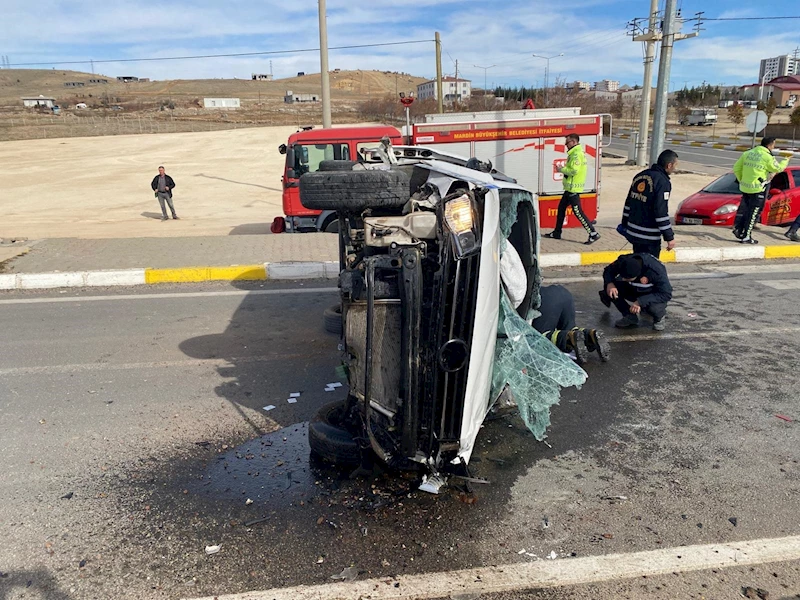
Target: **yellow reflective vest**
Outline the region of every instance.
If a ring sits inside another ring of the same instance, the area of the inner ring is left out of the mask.
[[[763,146],[758,146],[743,153],[736,162],[733,168],[734,173],[739,183],[739,190],[745,194],[758,194],[764,191],[769,180],[769,174],[783,171],[788,164],[789,158],[780,161],[771,154],[770,150]]]
[[[584,189],[587,173],[587,163],[584,151],[581,145],[578,144],[568,151],[566,164],[561,170],[563,177],[563,187],[564,191],[572,193],[582,193]]]

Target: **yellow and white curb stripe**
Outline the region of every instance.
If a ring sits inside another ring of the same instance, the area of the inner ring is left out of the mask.
[[[38,273],[0,274],[0,290],[17,290],[92,287],[151,285],[165,283],[187,283],[213,281],[241,281],[319,279],[337,279],[339,272],[339,261],[299,261],[227,266],[209,266],[162,269],[133,269]],[[765,259],[800,258],[800,244],[776,246],[748,246],[736,245],[712,248],[676,248],[673,252],[661,251],[661,261],[667,263],[694,263]],[[628,250],[564,253],[542,253],[540,260],[541,267],[568,267],[610,264],[620,256],[632,252]]]

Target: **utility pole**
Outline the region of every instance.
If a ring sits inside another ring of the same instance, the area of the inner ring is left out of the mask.
[[[271,59],[269,63],[270,65],[270,80],[272,80],[274,76],[273,73],[273,62]]]
[[[92,74],[95,74],[94,66],[93,62],[93,58],[92,60],[90,60]]]
[[[552,56],[546,56],[537,54],[533,54],[532,56],[544,59],[546,60],[545,78],[544,91],[544,99],[545,107],[547,106],[547,102],[549,83],[549,61],[553,58],[557,58],[565,55],[562,53]]]
[[[639,131],[637,143],[636,165],[647,166],[647,149],[650,109],[652,90],[652,68],[655,57],[655,43],[661,40],[661,33],[657,27],[658,0],[651,0],[648,21],[648,29],[647,34],[633,37],[633,41],[645,42],[644,74]]]
[[[487,108],[487,91],[486,87],[487,79],[487,73],[488,69],[495,67],[497,65],[493,65],[485,67],[477,65],[472,65],[479,69],[484,69],[484,108]]]
[[[436,81],[437,103],[437,111],[440,115],[444,112],[443,105],[442,67],[441,57],[442,49],[440,35],[438,31],[435,34],[436,60]]]
[[[331,106],[328,55],[326,12],[326,0],[318,0],[319,22],[320,48],[321,82],[321,88],[323,128],[329,128],[332,126],[331,117]]]
[[[676,18],[676,6],[677,0],[666,0],[664,23],[658,78],[652,140],[651,139],[650,156],[651,161],[655,161],[663,149],[665,137],[671,64],[674,42],[699,35],[702,13],[698,13],[696,28],[695,32],[688,34],[682,34],[677,31],[680,27]]]

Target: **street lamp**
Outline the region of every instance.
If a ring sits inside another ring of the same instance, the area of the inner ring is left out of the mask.
[[[761,79],[760,85],[759,96],[759,101],[763,103],[763,90],[764,84],[768,74],[769,73],[765,72]]]
[[[547,106],[547,96],[549,84],[549,62],[551,59],[560,57],[565,55],[562,53],[552,56],[547,56],[536,54],[535,53],[531,56],[541,58],[546,60],[545,80],[544,101]]]
[[[476,68],[484,70],[484,86],[483,90],[484,94],[484,107],[487,108],[486,98],[487,88],[486,90],[487,80],[487,70],[498,65],[492,65],[485,67],[477,65],[472,65]],[[459,82],[456,82],[457,87]]]

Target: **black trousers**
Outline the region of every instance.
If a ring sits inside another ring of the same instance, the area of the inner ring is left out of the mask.
[[[645,295],[650,292],[641,292],[639,289],[627,282],[614,282],[619,292],[617,299],[612,299],[606,295],[605,289],[602,292],[603,296],[611,301],[624,317],[630,315],[630,304],[626,301],[636,301],[640,296]],[[647,307],[642,308],[642,312],[649,315],[655,320],[660,320],[665,316],[667,303],[662,302],[649,304]]]
[[[734,222],[734,230],[740,232],[743,238],[749,238],[754,227],[758,221],[762,210],[764,206],[766,194],[762,192],[757,194],[743,194]]]
[[[554,232],[561,235],[564,220],[566,216],[567,207],[571,205],[573,213],[587,232],[591,233],[595,232],[594,227],[588,219],[582,209],[580,201],[580,195],[576,193],[564,192],[558,206],[558,210]]]
[[[659,241],[649,242],[636,242],[632,243],[634,253],[647,253],[653,256],[658,259],[660,259],[661,245],[660,239]]]
[[[791,231],[795,232],[799,230],[800,228],[800,214],[792,224],[790,228]]]
[[[532,324],[533,328],[542,333],[555,330],[570,330],[575,327],[575,309],[573,296],[567,289],[559,285],[551,285],[540,288],[541,299],[540,316],[535,319]]]
[[[563,352],[568,352],[568,335],[571,330],[576,327],[575,320],[575,314],[574,299],[571,293],[565,288],[559,285],[543,286],[540,290],[541,297],[540,316],[535,319],[532,324],[533,328],[544,335]]]

